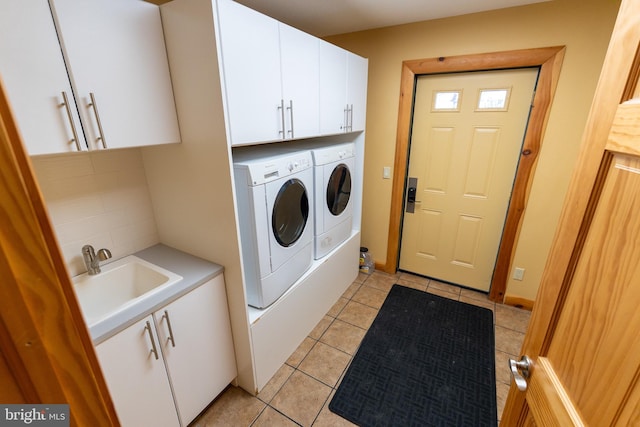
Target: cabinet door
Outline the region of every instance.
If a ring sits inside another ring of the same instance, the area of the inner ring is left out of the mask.
[[[319,136],[319,128],[319,42],[317,38],[284,24],[280,24],[280,50],[282,69],[283,98],[285,102],[285,123],[286,133],[285,138],[302,138]]]
[[[24,142],[30,155],[39,154],[59,153],[86,150],[86,146],[78,119],[76,106],[47,0],[0,1],[0,74],[9,97]],[[68,111],[78,132],[78,141],[75,140]],[[63,91],[67,95],[69,111],[63,103]]]
[[[179,423],[164,363],[160,353],[157,336],[152,317],[149,316],[96,346],[96,352],[120,421],[123,426],[178,426]],[[154,340],[157,351],[155,355],[151,351],[153,347],[151,340]]]
[[[284,116],[281,109],[283,102],[281,84],[279,33],[278,21],[229,0],[219,0],[217,4],[218,10],[218,32],[225,93],[224,98],[229,139],[232,145],[239,145],[278,140],[283,138]]]
[[[58,28],[61,44],[67,60],[67,66],[76,95],[89,149],[103,148],[105,143],[108,148],[127,147],[179,142],[180,138],[160,15],[159,6],[143,1],[119,0],[50,0]],[[95,104],[91,99],[90,94],[94,94]],[[103,131],[101,137],[99,123]]]
[[[320,41],[320,129],[322,134],[332,134],[345,132],[345,128],[347,115],[346,89],[347,85],[347,51],[324,41]]]
[[[368,60],[359,56],[349,52],[347,56],[348,67],[347,68],[347,103],[350,109],[349,126],[349,131],[365,131],[366,113],[367,80],[368,76]]]
[[[162,350],[166,360],[182,425],[187,425],[236,377],[237,373],[223,276],[220,275],[180,298],[154,314],[158,328]]]

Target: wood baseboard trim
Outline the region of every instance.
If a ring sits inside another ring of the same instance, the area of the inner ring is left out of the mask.
[[[531,311],[533,309],[534,301],[518,297],[514,297],[506,295],[504,298],[504,304],[524,309]]]

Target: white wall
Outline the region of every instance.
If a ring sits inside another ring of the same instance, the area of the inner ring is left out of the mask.
[[[139,148],[87,153],[75,153],[53,156],[37,156],[31,158],[38,181],[45,199],[50,218],[54,226],[63,255],[72,276],[86,272],[80,251],[83,245],[90,244],[96,249],[105,248],[111,250],[114,260],[158,243],[159,239],[141,155]]]

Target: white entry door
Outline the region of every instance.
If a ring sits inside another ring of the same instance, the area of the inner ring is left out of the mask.
[[[538,74],[538,68],[520,69],[419,76],[417,82],[411,139],[406,206],[404,215],[400,257],[400,269],[441,280],[484,291],[489,290],[517,166]]]

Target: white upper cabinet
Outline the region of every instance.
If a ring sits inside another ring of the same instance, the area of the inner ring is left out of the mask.
[[[274,140],[282,138],[282,134],[281,89],[279,51],[279,35],[278,22],[257,12],[230,1],[218,1],[220,39],[225,96],[228,131],[232,145]]]
[[[115,148],[179,142],[180,138],[160,15],[158,6],[143,1],[121,0],[50,0],[53,16],[57,23],[60,42],[67,61],[67,67],[78,105],[89,149]]]
[[[283,97],[285,105],[285,120],[286,138],[301,138],[317,136],[320,132],[319,117],[319,96],[320,92],[319,79],[319,39],[284,24],[280,24],[281,61],[282,70]]]
[[[0,75],[9,98],[23,140],[30,154],[43,154],[79,151],[87,149],[82,132],[73,95],[47,0],[0,1]],[[64,105],[64,96],[68,99],[68,105]],[[78,137],[74,137],[74,126],[77,131]]]
[[[368,74],[368,60],[352,53],[348,51],[347,60],[347,104],[350,110],[349,125],[349,131],[364,131],[366,122],[366,107]]]
[[[329,43],[321,41],[320,50],[320,85],[322,89],[320,93],[320,126],[322,135],[364,130],[365,126],[368,60]]]
[[[327,42],[320,41],[320,85],[322,88],[320,95],[320,128],[322,134],[332,134],[346,132],[347,121],[347,114],[348,114],[346,101],[347,81],[347,51]]]
[[[217,4],[219,45],[225,94],[225,103],[229,137],[232,145],[242,145],[319,135],[318,107],[319,88],[318,49],[318,39],[229,0],[219,0]]]

